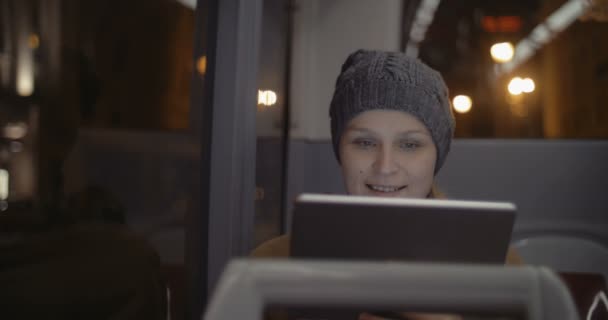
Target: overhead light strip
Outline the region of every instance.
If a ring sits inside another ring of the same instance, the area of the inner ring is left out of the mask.
[[[515,52],[512,60],[503,64],[496,65],[497,74],[501,75],[509,73],[532,57],[536,51],[546,44],[558,34],[568,27],[587,11],[592,6],[592,1],[588,0],[570,0],[563,5],[549,16],[546,20],[534,28],[532,32],[525,38],[518,43],[515,48]]]
[[[411,57],[417,57],[419,52],[419,45],[425,38],[426,32],[433,20],[437,8],[441,0],[422,0],[417,10],[409,35],[408,43],[405,50],[406,54]]]

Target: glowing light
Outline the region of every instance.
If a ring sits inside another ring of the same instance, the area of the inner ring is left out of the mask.
[[[15,140],[23,138],[27,133],[28,128],[26,124],[22,122],[19,122],[15,123],[8,123],[4,128],[4,137]]]
[[[40,48],[39,47],[40,43],[40,39],[38,35],[36,34],[31,34],[28,38],[28,44],[29,48],[34,49]]]
[[[197,67],[197,71],[202,75],[206,74],[207,60],[206,56],[202,56],[197,60],[196,67]]]
[[[490,52],[492,57],[496,62],[501,63],[507,62],[512,60],[514,55],[514,47],[511,43],[507,42],[497,43],[491,46]]]
[[[0,200],[4,201],[8,199],[9,193],[9,173],[8,171],[4,169],[0,169]]]
[[[275,104],[277,100],[277,96],[275,92],[270,90],[266,90],[262,91],[263,90],[258,90],[258,105],[269,106],[271,106]]]
[[[522,91],[525,93],[530,93],[534,91],[535,89],[535,85],[534,81],[530,78],[526,78],[522,80]]]
[[[582,15],[586,13],[594,1],[568,0],[559,8],[548,16],[545,21],[540,22],[531,32],[527,37],[519,41],[516,46],[514,60],[500,65],[500,68],[497,69],[497,75],[502,75],[510,72],[533,56],[541,48],[557,35],[573,23]]]
[[[18,82],[17,83],[17,92],[19,95],[24,97],[31,96],[33,92],[33,82],[31,78],[27,77],[28,78],[20,78]]]
[[[518,95],[522,94],[523,90],[523,79],[520,78],[520,77],[516,77],[512,79],[508,85],[508,90],[510,94],[514,95]]]
[[[510,33],[517,32],[521,29],[522,25],[522,19],[518,16],[484,16],[481,21],[481,25],[483,29],[487,32],[495,33],[497,32],[506,33]]]
[[[34,88],[34,75],[33,62],[29,54],[25,54],[17,61],[16,82],[16,90],[19,95],[25,97],[32,95]]]
[[[457,95],[457,96],[453,98],[453,106],[455,111],[459,113],[466,113],[470,111],[472,107],[472,100],[469,96],[463,95]]]
[[[527,78],[523,79],[520,77],[516,77],[512,79],[508,85],[508,90],[510,94],[515,95],[519,95],[523,93],[530,93],[534,91],[535,89],[535,85],[534,81],[530,78]]]
[[[405,53],[411,57],[417,57],[419,52],[419,45],[424,39],[428,28],[434,18],[436,10],[441,0],[420,0],[410,31],[408,43],[407,42]]]

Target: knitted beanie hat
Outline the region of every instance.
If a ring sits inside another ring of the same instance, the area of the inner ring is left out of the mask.
[[[341,72],[337,79],[334,93],[330,107],[331,131],[334,150],[338,162],[340,162],[339,145],[342,134],[349,121],[362,112],[379,109],[403,111],[415,116],[428,128],[437,150],[437,158],[435,166],[435,174],[441,168],[449,151],[455,127],[455,122],[449,99],[448,90],[440,74],[417,59],[409,57],[402,53],[378,51],[359,50],[349,55],[342,67]]]

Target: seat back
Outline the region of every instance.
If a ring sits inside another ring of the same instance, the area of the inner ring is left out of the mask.
[[[552,271],[544,268],[458,265],[386,263],[372,262],[340,262],[293,260],[242,260],[233,260],[224,271],[204,317],[205,320],[258,319],[262,316],[264,307],[268,305],[330,307],[334,306],[347,307],[404,310],[422,310],[432,312],[480,313],[497,315],[516,314],[528,320],[552,319],[578,319],[577,311],[568,290]]]

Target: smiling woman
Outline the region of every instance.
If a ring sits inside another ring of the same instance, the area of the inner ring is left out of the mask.
[[[454,132],[455,122],[452,112],[447,88],[440,74],[420,61],[398,52],[358,50],[348,56],[337,79],[329,111],[331,122],[331,131],[334,153],[340,165],[347,193],[353,195],[418,198],[436,198],[440,196],[434,187],[434,181],[448,154]],[[289,236],[281,236],[264,243],[254,250],[253,257],[268,257],[289,256]]]
[[[351,195],[414,198],[438,198],[434,186],[435,177],[443,165],[449,152],[454,133],[455,123],[446,86],[441,75],[420,61],[398,52],[358,50],[347,58],[337,79],[333,98],[330,105],[331,131],[334,153],[340,165],[347,193]],[[252,253],[252,257],[290,257],[290,236],[286,235],[265,242]],[[458,315],[422,314],[403,313],[407,319],[461,319]],[[519,258],[514,253],[508,253],[507,264],[520,264]],[[384,319],[363,312],[358,319]]]
[[[341,166],[347,193],[355,195],[365,195],[424,198],[436,196],[433,186],[434,177],[443,164],[449,151],[455,127],[455,123],[448,96],[448,90],[440,74],[423,63],[402,53],[358,50],[348,57],[337,80],[336,87],[330,108],[332,138],[335,154]]]
[[[371,110],[363,113],[354,118],[347,127],[340,141],[340,155],[342,171],[347,192],[350,194],[392,197],[410,197],[425,198],[430,192],[433,181],[436,158],[436,149],[429,131],[422,123],[413,116],[407,113],[393,110]]]

